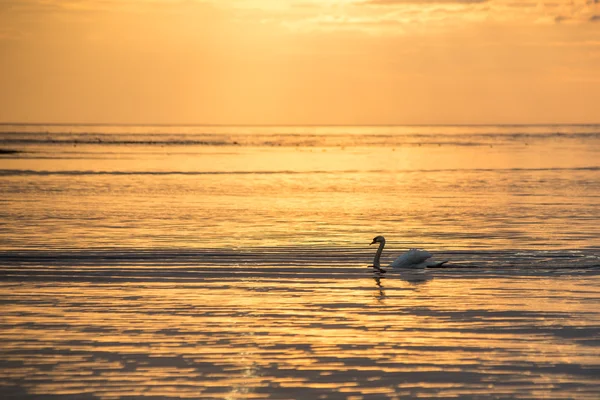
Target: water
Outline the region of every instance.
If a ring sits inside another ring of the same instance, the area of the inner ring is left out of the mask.
[[[597,398],[600,384],[600,126],[281,127],[0,125],[0,302],[0,389],[5,398],[179,398],[368,399],[413,397],[460,398]],[[380,233],[389,240],[382,257],[387,261],[411,246],[426,248],[452,268],[417,271],[393,271],[377,276],[369,268],[375,250],[367,245]]]

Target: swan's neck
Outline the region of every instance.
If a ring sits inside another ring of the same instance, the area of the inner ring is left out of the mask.
[[[373,265],[376,268],[380,268],[380,259],[383,249],[385,245],[385,241],[381,241],[383,242],[380,242],[379,247],[374,258]]]

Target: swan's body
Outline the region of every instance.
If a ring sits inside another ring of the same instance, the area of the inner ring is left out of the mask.
[[[448,261],[438,262],[431,260],[432,254],[426,251],[417,249],[410,249],[409,251],[396,258],[388,267],[397,268],[408,268],[415,269],[431,267],[439,267]],[[373,263],[373,267],[378,270],[382,271],[380,263],[380,258],[386,242],[384,236],[376,236],[370,244],[379,243],[379,247],[375,256]]]

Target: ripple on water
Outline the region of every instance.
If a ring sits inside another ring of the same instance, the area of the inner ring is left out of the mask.
[[[184,266],[194,254],[183,255],[162,267],[138,259],[123,267],[88,254],[64,265],[48,256],[42,261],[39,254],[23,254],[3,259],[2,302],[0,384],[4,393],[26,399],[49,395],[107,399],[139,397],[224,398],[325,398],[475,397],[538,398],[596,398],[600,371],[600,312],[596,311],[600,293],[600,271],[596,268],[565,269],[565,260],[528,269],[500,268],[501,255],[487,255],[487,264],[479,263],[472,254],[448,253],[462,268],[414,272],[412,277],[391,271],[383,277],[374,275],[363,265],[335,267],[335,257],[316,260],[319,252],[308,254],[299,267],[277,266],[275,261],[258,262],[262,256],[246,253],[225,252],[225,257],[246,259],[245,273],[240,264],[227,273],[208,250],[190,272]],[[293,260],[289,252],[276,255],[283,260]]]

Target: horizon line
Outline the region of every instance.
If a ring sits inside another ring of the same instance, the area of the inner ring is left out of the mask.
[[[27,125],[38,126],[66,126],[70,125],[89,126],[162,126],[184,127],[187,126],[201,127],[199,126],[212,127],[399,127],[403,126],[410,127],[442,126],[446,127],[455,126],[471,126],[475,127],[480,126],[561,126],[577,126],[600,125],[600,121],[596,122],[558,122],[546,123],[542,122],[528,123],[427,123],[394,123],[354,124],[340,123],[320,124],[316,123],[294,124],[273,124],[269,123],[263,124],[258,124],[254,123],[250,124],[236,123],[232,124],[218,123],[130,123],[108,122],[8,122],[0,121],[0,125],[10,125],[23,126]]]

